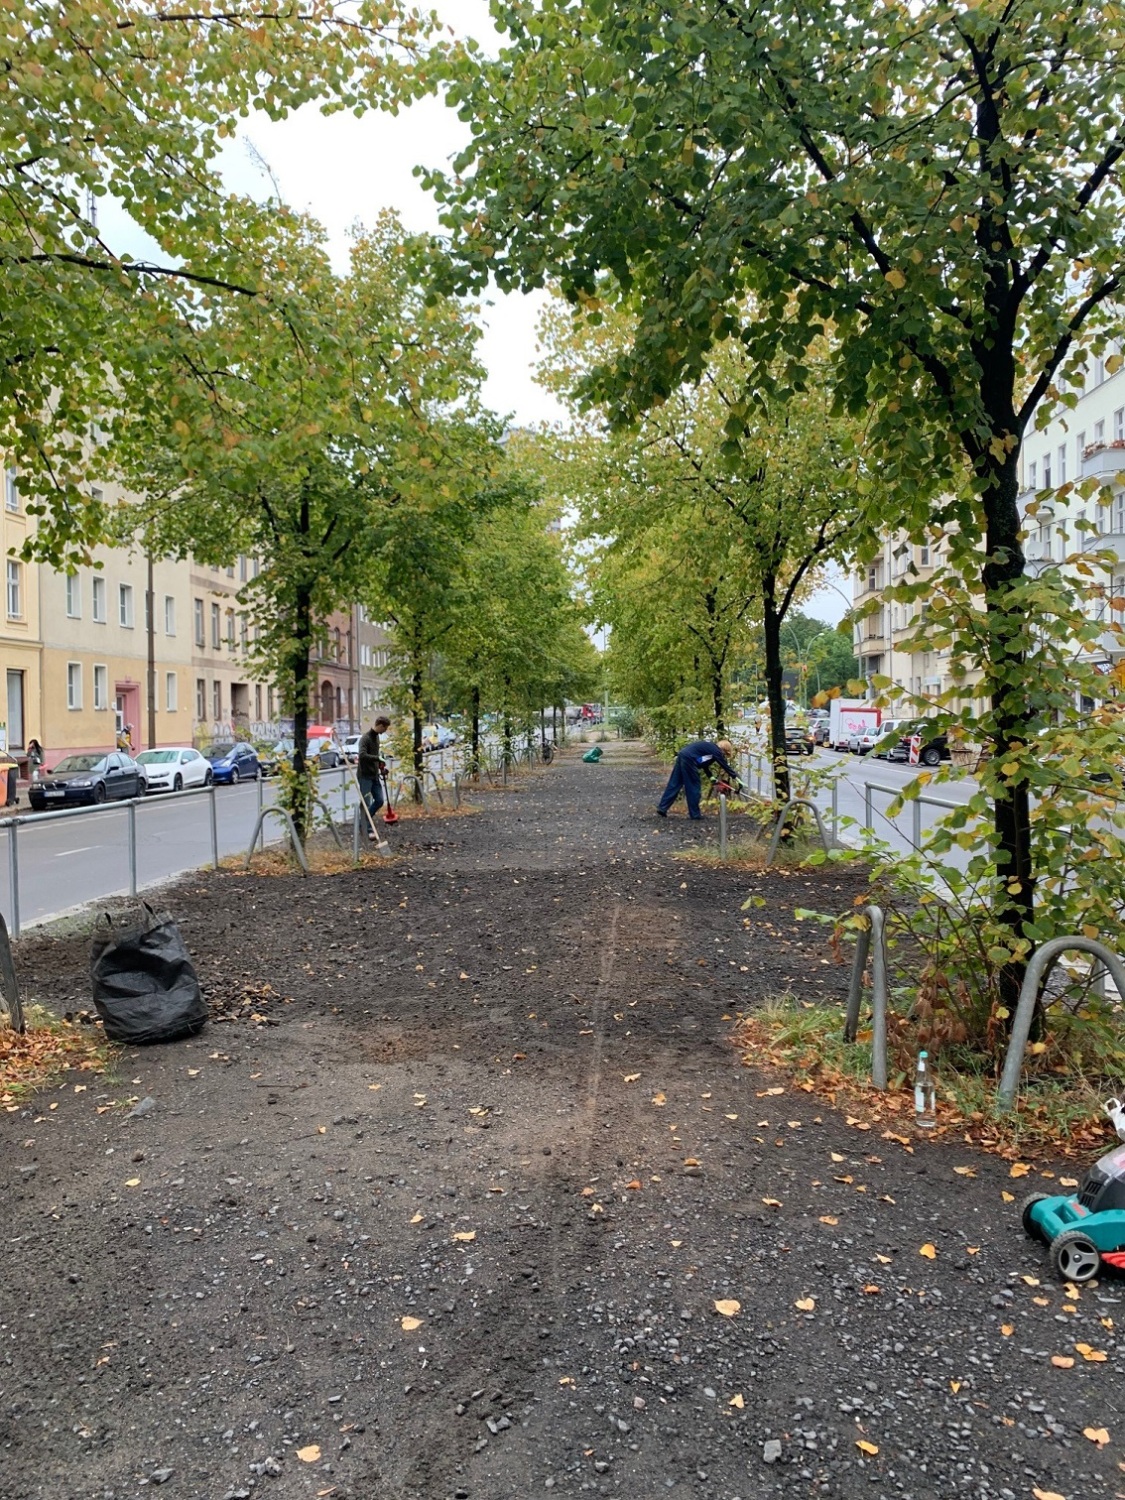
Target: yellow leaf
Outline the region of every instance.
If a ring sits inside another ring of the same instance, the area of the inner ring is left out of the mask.
[[[317,1126],[317,1133],[322,1135],[327,1133],[326,1132],[327,1127],[323,1126]]]
[[[1046,1491],[1034,1486],[1032,1492],[1035,1500],[1064,1500],[1066,1498],[1056,1492]]]
[[[641,1076],[639,1072],[638,1073],[634,1073],[623,1075],[623,1081],[626,1083],[630,1083],[638,1080]]]
[[[936,1258],[938,1253],[936,1247],[931,1243],[927,1243],[920,1246],[919,1255],[927,1259],[932,1260]]]
[[[830,1154],[831,1160],[835,1163],[840,1163],[845,1160],[844,1156],[838,1153],[832,1152]]]
[[[136,1177],[131,1179],[126,1180],[124,1185],[131,1188],[139,1186],[141,1182],[141,1179]]]
[[[412,1225],[421,1222],[424,1216],[420,1212],[416,1212],[414,1216],[409,1221]]]
[[[879,1451],[878,1446],[864,1439],[856,1440],[856,1447],[866,1454],[872,1456],[877,1455]]]
[[[453,1233],[453,1239],[458,1242],[465,1243],[470,1243],[474,1241],[476,1237],[476,1231],[461,1231]]]
[[[1015,1202],[1014,1195],[1004,1190],[1001,1191],[1002,1200],[1007,1203]]]
[[[951,1379],[949,1383],[952,1393],[956,1394],[959,1392],[962,1383]]]
[[[1030,1275],[1025,1274],[1020,1278],[1027,1286],[1039,1286],[1040,1282],[1038,1278]]]
[[[1001,1332],[1004,1337],[1010,1337],[1014,1332],[1014,1325],[1008,1324],[1001,1324]]]
[[[663,1107],[666,1103],[666,1098],[663,1092],[658,1092],[651,1100],[652,1104],[658,1107]]]
[[[1027,1163],[1016,1162],[1011,1165],[1009,1172],[1009,1178],[1021,1178],[1027,1176],[1031,1169]]]
[[[1083,1359],[1089,1362],[1105,1362],[1107,1359],[1106,1352],[1094,1349],[1089,1345],[1085,1343],[1076,1343],[1075,1347],[1078,1353],[1082,1354]]]
[[[195,1077],[199,1076],[200,1070],[196,1069],[188,1068],[187,1071],[187,1076],[191,1077]]]
[[[824,1215],[820,1217],[820,1222],[825,1224],[835,1226],[840,1222],[837,1217],[830,1215]]]
[[[958,1166],[953,1169],[956,1174],[969,1178],[974,1178],[976,1175],[974,1169],[969,1166]]]
[[[781,1201],[770,1197],[765,1197],[761,1200],[764,1205],[774,1207],[782,1207]]]
[[[1074,1357],[1058,1355],[1051,1356],[1051,1364],[1057,1368],[1064,1369],[1072,1369],[1075,1363]]]
[[[731,1121],[736,1121],[738,1117],[737,1113],[727,1113],[724,1117]]]
[[[906,284],[906,278],[902,271],[896,267],[885,273],[885,280],[896,290],[902,289]]]
[[[736,1409],[741,1410],[745,1408],[745,1402],[742,1394],[735,1394],[730,1400],[728,1404]]]
[[[804,1297],[795,1301],[795,1307],[804,1312],[811,1312],[815,1309],[816,1301],[814,1297]]]
[[[411,1332],[422,1326],[422,1319],[411,1316],[404,1316],[401,1320],[401,1325],[402,1331]]]
[[[869,1295],[881,1294],[881,1289],[878,1285],[869,1283],[864,1285],[863,1290],[864,1294]]]
[[[297,1457],[303,1462],[308,1463],[314,1463],[320,1460],[321,1456],[321,1450],[319,1446],[315,1444],[311,1444],[296,1450]]]
[[[1090,1441],[1094,1443],[1100,1448],[1108,1444],[1110,1440],[1110,1436],[1108,1431],[1105,1427],[1097,1428],[1089,1426],[1083,1429],[1083,1435]]]
[[[1076,1187],[1079,1185],[1077,1179],[1062,1177],[1059,1180],[1059,1185],[1068,1188]]]
[[[721,1299],[714,1302],[715,1310],[721,1315],[725,1317],[734,1317],[739,1313],[741,1306],[739,1301],[732,1299]]]
[[[892,1259],[892,1258],[876,1252],[875,1259],[882,1264],[890,1264]]]

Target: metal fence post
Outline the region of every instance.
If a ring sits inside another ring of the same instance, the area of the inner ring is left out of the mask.
[[[257,792],[258,814],[262,813],[264,805],[264,791],[265,777],[260,773],[256,781]],[[260,846],[264,851],[264,820],[260,835]]]
[[[18,821],[14,819],[8,825],[8,840],[9,874],[12,919],[11,924],[11,934],[18,938],[21,931],[19,889]]]
[[[866,831],[873,831],[873,789],[870,783],[864,782],[864,813],[865,819],[864,826]]]
[[[922,810],[920,801],[915,799],[912,804],[912,841],[915,848],[920,850],[922,841],[922,827],[921,814]]]
[[[219,870],[219,864],[218,821],[217,816],[216,789],[213,781],[209,789],[211,842],[212,846],[212,860],[213,868]]]
[[[838,842],[838,778],[833,780],[831,798],[832,837],[834,843]]]
[[[720,793],[719,798],[719,856],[721,860],[726,860],[728,851],[727,804],[727,798],[725,794]]]
[[[136,800],[130,800],[127,805],[130,896],[134,899],[137,895],[137,853],[136,830]]]

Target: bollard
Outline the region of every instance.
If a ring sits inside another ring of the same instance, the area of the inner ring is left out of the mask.
[[[863,908],[870,925],[858,933],[848,997],[844,1034],[845,1042],[854,1042],[857,1034],[862,993],[862,983],[868,955],[873,945],[872,970],[873,1027],[872,1052],[872,1080],[875,1087],[884,1091],[887,1087],[886,1021],[887,989],[886,958],[884,935],[884,914],[878,906],[870,905]]]
[[[873,831],[873,789],[870,783],[864,782],[864,813],[865,819],[864,826],[866,831]]]
[[[136,831],[136,800],[131,800],[127,803],[129,859],[130,894],[134,899],[137,895],[137,854]]]
[[[725,794],[720,793],[719,798],[719,858],[725,861],[727,857],[728,833],[727,822],[727,798]]]
[[[217,817],[216,788],[213,781],[209,789],[210,795],[210,822],[213,869],[218,870],[220,866],[219,857],[218,826]],[[260,814],[258,828],[263,820]]]
[[[14,819],[8,825],[8,848],[11,909],[12,913],[11,928],[12,935],[18,938],[21,932],[19,891],[18,823]]]

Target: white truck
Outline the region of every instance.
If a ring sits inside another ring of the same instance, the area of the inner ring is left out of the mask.
[[[876,731],[880,723],[880,710],[869,701],[832,699],[829,708],[829,729],[828,744],[836,750],[847,750],[849,736]]]

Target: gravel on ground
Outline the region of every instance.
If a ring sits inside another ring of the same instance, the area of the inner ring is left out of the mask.
[[[783,992],[843,1000],[848,979],[819,926],[794,920],[794,907],[849,908],[862,876],[836,867],[750,875],[678,857],[716,837],[716,822],[654,817],[662,770],[638,745],[608,743],[599,766],[566,756],[509,791],[482,795],[476,816],[401,825],[386,865],[328,878],[197,875],[167,893],[219,1018],[193,1041],[124,1053],[115,1079],[71,1079],[0,1118],[6,1286],[0,1301],[0,1497],[4,1500],[133,1500],[151,1492],[197,1499],[524,1500],[537,1493],[715,1500],[952,1500],[1108,1500],[1125,1492],[1120,1281],[1068,1292],[1020,1230],[1017,1198],[1068,1168],[1047,1162],[1017,1183],[1008,1164],[956,1143],[893,1137],[742,1061],[729,1039],[735,1014]],[[72,930],[25,937],[16,959],[31,995],[62,1012],[88,1005],[88,934]],[[766,904],[742,911],[749,883]]]

